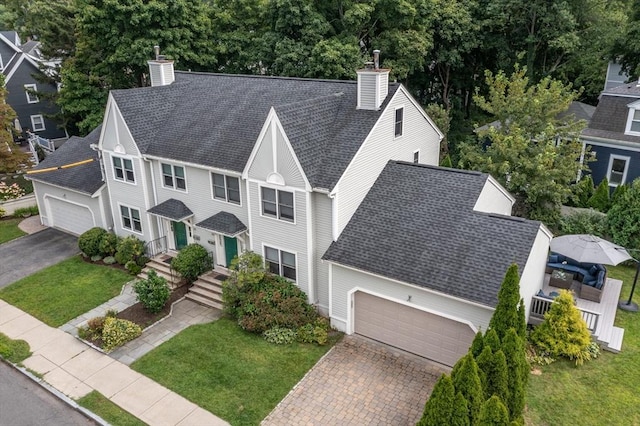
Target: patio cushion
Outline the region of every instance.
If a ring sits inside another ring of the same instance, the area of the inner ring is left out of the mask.
[[[596,289],[602,289],[603,286],[605,281],[605,271],[600,271],[598,274],[597,278]]]
[[[596,276],[599,270],[598,269],[596,265],[593,265],[589,270],[589,274],[595,276]]]
[[[559,255],[553,254],[549,256],[548,263],[561,263],[561,260],[559,259]]]

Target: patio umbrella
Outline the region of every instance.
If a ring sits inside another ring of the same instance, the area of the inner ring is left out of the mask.
[[[610,265],[616,265],[626,260],[634,258],[627,252],[625,248],[596,236],[587,234],[575,234],[557,237],[552,239],[551,244],[551,251],[561,254],[582,263],[596,263]]]

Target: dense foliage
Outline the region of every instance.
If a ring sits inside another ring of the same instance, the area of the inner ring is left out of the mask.
[[[213,260],[205,248],[198,244],[191,244],[179,251],[178,255],[172,259],[171,267],[190,283],[194,281],[205,272],[212,269],[213,265]]]
[[[125,265],[129,262],[133,262],[139,266],[143,266],[148,259],[144,255],[144,242],[141,240],[133,236],[127,236],[119,240],[117,244],[115,258],[120,265]]]
[[[0,173],[12,173],[16,172],[21,164],[27,164],[28,155],[23,152],[14,144],[12,131],[9,129],[13,128],[13,122],[16,118],[16,114],[9,104],[5,103],[8,92],[5,88],[5,78],[4,74],[0,74]]]
[[[137,296],[137,300],[143,305],[145,309],[152,313],[156,313],[162,310],[166,304],[169,298],[171,293],[166,279],[157,275],[156,271],[150,269],[147,279],[137,281],[133,286],[133,288]]]
[[[614,202],[607,215],[607,222],[609,230],[614,242],[627,248],[636,250],[640,249],[640,179],[636,179],[627,189],[614,196]]]
[[[84,232],[78,239],[78,244],[80,251],[86,255],[86,256],[91,257],[101,254],[100,246],[102,239],[108,232],[102,228],[98,227],[94,227]]]

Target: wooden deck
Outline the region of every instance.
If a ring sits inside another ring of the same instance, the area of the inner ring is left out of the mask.
[[[594,336],[604,349],[617,353],[621,350],[624,333],[624,329],[614,326],[615,319],[623,281],[607,278],[604,288],[600,303],[587,300],[580,298],[580,282],[574,280],[571,288],[576,296],[576,304],[578,308],[599,313],[600,317],[595,331]],[[557,292],[561,290],[549,285],[550,274],[546,274],[543,286],[543,291],[546,295],[553,291]]]

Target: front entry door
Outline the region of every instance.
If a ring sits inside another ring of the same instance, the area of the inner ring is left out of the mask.
[[[225,236],[224,239],[225,249],[226,267],[230,267],[232,259],[237,255],[237,241],[235,237],[233,238]]]
[[[175,247],[177,251],[183,248],[187,245],[187,238],[186,225],[182,222],[172,222],[173,229],[175,241]]]

